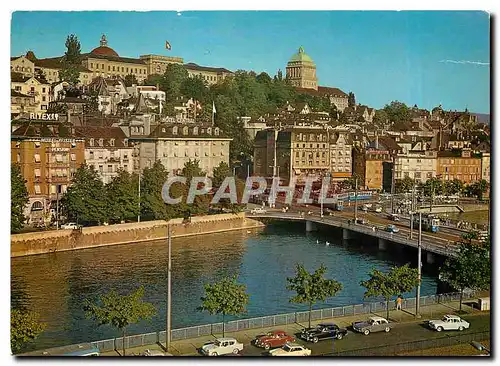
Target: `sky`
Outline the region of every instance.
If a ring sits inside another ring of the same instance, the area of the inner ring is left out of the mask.
[[[80,39],[82,52],[88,52],[98,46],[101,35],[106,34],[109,44],[120,56],[137,58],[145,53],[183,57],[184,62],[192,62],[205,66],[224,67],[233,71],[240,69],[266,72],[273,77],[279,68],[285,73],[286,63],[301,45],[316,64],[319,85],[339,88],[346,92],[354,92],[358,103],[380,108],[394,100],[428,109],[441,104],[446,109],[490,113],[490,35],[489,14],[485,12],[463,11],[443,12],[377,11],[283,11],[145,12],[89,12],[16,12],[12,14],[11,33],[11,56],[18,56],[32,49],[38,58],[61,56],[64,52],[66,35],[73,33]],[[171,52],[164,48],[167,40],[172,44]]]

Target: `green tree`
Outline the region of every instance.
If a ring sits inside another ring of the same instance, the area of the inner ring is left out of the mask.
[[[423,184],[421,188],[422,188],[425,196],[429,197],[433,197],[436,195],[441,195],[443,192],[443,181],[436,177],[434,177],[429,179]]]
[[[409,108],[404,103],[397,101],[392,101],[389,105],[385,105],[384,110],[387,115],[387,117],[391,123],[405,123],[410,121],[411,117],[411,112]]]
[[[354,107],[356,104],[355,94],[353,92],[349,92],[348,97],[348,107]]]
[[[483,196],[487,191],[489,188],[489,183],[485,180],[483,179],[476,183],[475,192],[475,193],[479,200],[483,200]]]
[[[166,92],[166,102],[174,102],[178,100],[182,95],[181,91],[181,87],[183,83],[188,77],[188,73],[183,65],[175,64],[169,64],[166,69],[165,73],[162,79],[160,79],[160,89]]]
[[[138,183],[138,177],[136,174],[132,175],[124,170],[119,170],[117,175],[106,185],[106,197],[108,217],[112,222],[120,222],[123,220],[127,220],[134,219],[138,216],[139,210]]]
[[[395,181],[395,189],[396,193],[405,193],[410,192],[412,191],[414,186],[415,186],[415,180],[409,177],[404,177],[403,179],[399,179]]]
[[[271,84],[273,80],[272,79],[266,72],[261,72],[256,78],[257,82],[264,84]]]
[[[169,210],[162,197],[162,188],[168,177],[168,173],[163,165],[158,159],[151,168],[144,168],[141,183],[141,216],[151,220],[165,219],[169,218]]]
[[[24,215],[24,209],[28,203],[29,199],[28,196],[28,192],[26,186],[26,180],[22,177],[20,166],[17,164],[12,164],[11,167],[11,232],[17,232],[22,229],[26,218]]]
[[[381,128],[388,122],[389,118],[387,112],[383,109],[379,109],[381,110],[377,110],[373,119],[373,124],[378,127]]]
[[[133,85],[138,85],[138,83],[137,79],[134,74],[129,74],[125,76],[124,80],[125,86],[130,87]]]
[[[92,318],[99,326],[104,325],[110,325],[120,330],[123,338],[122,347],[123,357],[126,353],[125,346],[126,329],[130,324],[134,324],[142,320],[150,320],[157,312],[153,304],[143,301],[144,289],[142,285],[134,292],[128,295],[120,295],[113,290],[106,294],[100,296],[98,301],[93,302],[88,299],[85,300],[83,309],[86,313],[87,318]]]
[[[212,184],[214,188],[216,188],[220,187],[223,182],[225,178],[231,176],[231,171],[227,163],[226,163],[222,161],[218,166],[213,169],[213,173]]]
[[[296,264],[296,275],[292,278],[287,278],[287,289],[291,291],[295,291],[296,295],[290,299],[290,302],[295,303],[303,303],[308,304],[309,310],[309,329],[311,326],[311,317],[312,307],[316,302],[320,301],[324,302],[327,298],[335,296],[338,292],[342,290],[342,284],[332,279],[328,279],[324,278],[327,268],[322,264],[313,273],[309,273],[302,264]]]
[[[449,195],[453,195],[460,194],[464,189],[464,183],[460,180],[455,178],[454,180],[448,181],[447,192]]]
[[[73,33],[67,37],[65,44],[67,49],[63,58],[62,63],[62,68],[59,73],[59,79],[62,81],[66,81],[72,85],[75,85],[79,83],[80,70],[81,64],[81,54],[80,43],[77,37]]]
[[[204,177],[206,173],[199,167],[199,160],[191,160],[186,162],[182,170],[182,176],[186,177],[186,186],[184,198],[183,202],[185,202],[187,198],[187,193],[191,185],[191,180],[195,177]],[[208,213],[211,197],[208,193],[204,195],[199,195],[195,196],[192,205],[187,205],[186,208],[190,216],[191,213],[196,214],[204,214]],[[199,183],[197,188],[201,189],[201,183]]]
[[[418,269],[414,268],[410,268],[408,264],[400,267],[393,267],[389,272],[385,273],[374,268],[369,274],[370,278],[365,281],[361,281],[360,285],[366,288],[364,295],[365,298],[369,297],[384,296],[386,303],[387,319],[389,319],[389,302],[391,297],[399,295],[403,293],[412,291],[419,284],[418,273]]]
[[[462,303],[463,293],[466,288],[477,290],[484,290],[489,288],[491,281],[490,238],[484,243],[476,243],[472,241],[473,238],[466,238],[470,241],[467,243],[463,242],[459,243],[457,256],[452,258],[448,258],[440,269],[440,278],[456,289],[460,291],[460,302],[459,311],[462,311]]]
[[[45,328],[46,324],[40,322],[38,314],[30,311],[24,311],[17,309],[11,309],[11,349],[14,354],[19,352],[25,344],[34,340]]]
[[[225,276],[221,281],[204,285],[205,295],[201,297],[202,305],[196,309],[199,311],[207,311],[210,315],[221,314],[222,316],[223,330],[223,338],[225,335],[225,315],[238,315],[247,311],[245,308],[249,301],[249,296],[246,291],[246,286],[237,282],[236,276],[232,277]]]
[[[191,77],[185,78],[181,84],[180,91],[182,95],[188,98],[192,98],[197,101],[205,101],[208,91],[205,80],[200,76],[196,77]]]
[[[70,186],[62,198],[61,201],[62,210],[70,220],[74,220],[80,223],[93,225],[102,223],[106,218],[106,203],[104,199],[105,195],[105,191],[103,183],[94,167],[83,164],[77,170]]]

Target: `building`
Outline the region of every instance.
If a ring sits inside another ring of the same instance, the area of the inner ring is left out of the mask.
[[[36,113],[38,110],[38,106],[35,100],[35,95],[31,95],[23,94],[15,90],[11,89],[11,120],[20,117],[21,115],[25,115],[31,113]]]
[[[134,150],[134,146],[130,145],[127,137],[120,127],[76,127],[76,135],[85,140],[85,161],[88,166],[93,166],[100,176],[105,185],[118,175],[119,170],[123,170],[131,174],[134,172],[133,156]]]
[[[352,164],[351,157],[352,145],[349,135],[346,131],[332,131],[324,126],[293,126],[278,130],[269,129],[257,132],[254,142],[254,174],[269,177],[276,175],[288,183],[293,177],[300,185],[306,178],[314,177],[317,181],[328,174],[333,181],[340,181],[350,177],[352,173]],[[274,172],[274,148],[276,144],[276,172]]]
[[[254,140],[258,132],[266,129],[267,127],[267,123],[266,125],[265,119],[261,118],[257,119],[253,119],[250,117],[238,117],[238,120],[242,121],[244,130],[246,131],[248,135],[251,140]]]
[[[18,56],[16,57],[11,57],[10,65],[11,71],[16,73],[21,74],[27,77],[34,76],[35,74],[35,66],[34,62],[33,62],[25,56]]]
[[[169,122],[156,125],[149,134],[144,134],[142,138],[137,135],[129,137],[136,144],[139,164],[138,168],[142,171],[144,168],[152,166],[156,160],[160,160],[170,174],[176,175],[180,174],[185,164],[191,160],[198,160],[200,168],[210,177],[213,173],[213,169],[223,162],[229,165],[229,147],[232,139],[225,136],[219,128],[204,124],[196,123],[189,124],[185,123]]]
[[[40,79],[33,76],[27,76],[13,72],[11,75],[11,90],[24,95],[33,96],[35,105],[31,105],[30,108],[35,108],[35,112],[38,113],[46,112],[51,100],[51,95],[50,84],[46,83]],[[14,106],[14,112],[20,109]],[[30,103],[34,103],[32,99]]]
[[[482,174],[482,160],[480,155],[472,154],[471,149],[463,149],[460,151],[439,151],[437,157],[437,174],[444,180],[450,180],[457,179],[467,184],[481,180]]]
[[[303,47],[298,48],[298,52],[291,57],[286,67],[286,79],[290,81],[290,84],[295,87],[309,89],[318,90],[318,80],[316,76],[316,66],[314,62],[310,56],[306,54]]]
[[[11,162],[19,164],[21,173],[25,180],[29,196],[29,201],[25,214],[29,219],[28,224],[39,224],[50,220],[51,212],[55,212],[58,192],[64,194],[69,186],[77,168],[84,163],[84,139],[75,136],[73,127],[59,122],[49,122],[45,120],[31,120],[30,123],[25,123],[11,134]]]
[[[395,156],[395,179],[398,180],[408,177],[415,180],[418,183],[424,183],[431,178],[436,177],[437,173],[437,151],[423,150],[411,150],[402,153]]]
[[[392,156],[388,150],[371,148],[366,149],[354,148],[353,151],[353,171],[359,178],[359,185],[360,189],[369,189],[382,190],[384,187],[384,181],[388,180],[386,177],[384,180],[384,173],[387,174],[387,170],[384,170],[384,163],[392,163]]]
[[[233,75],[233,72],[224,68],[218,68],[212,67],[200,66],[194,63],[188,63],[183,66],[188,72],[189,77],[200,77],[209,85],[215,84],[219,82],[224,80],[227,76]]]
[[[490,166],[490,152],[481,152],[481,180],[485,180],[489,183],[491,183]]]
[[[140,58],[147,66],[147,75],[155,75],[153,74],[163,75],[165,72],[169,64],[178,64],[182,65],[184,61],[182,57],[177,57],[154,55],[141,55]]]

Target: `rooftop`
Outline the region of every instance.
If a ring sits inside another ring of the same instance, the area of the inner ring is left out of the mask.
[[[298,52],[293,55],[292,56],[289,61],[290,62],[303,62],[314,63],[314,62],[311,57],[307,54],[305,52],[303,46],[299,47]]]

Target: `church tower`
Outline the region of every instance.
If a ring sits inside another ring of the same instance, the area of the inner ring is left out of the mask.
[[[294,87],[306,88],[311,89],[318,90],[318,83],[316,75],[316,66],[314,62],[311,57],[304,52],[304,48],[301,46],[296,54],[291,57],[287,65],[286,70],[286,79],[289,80]]]

